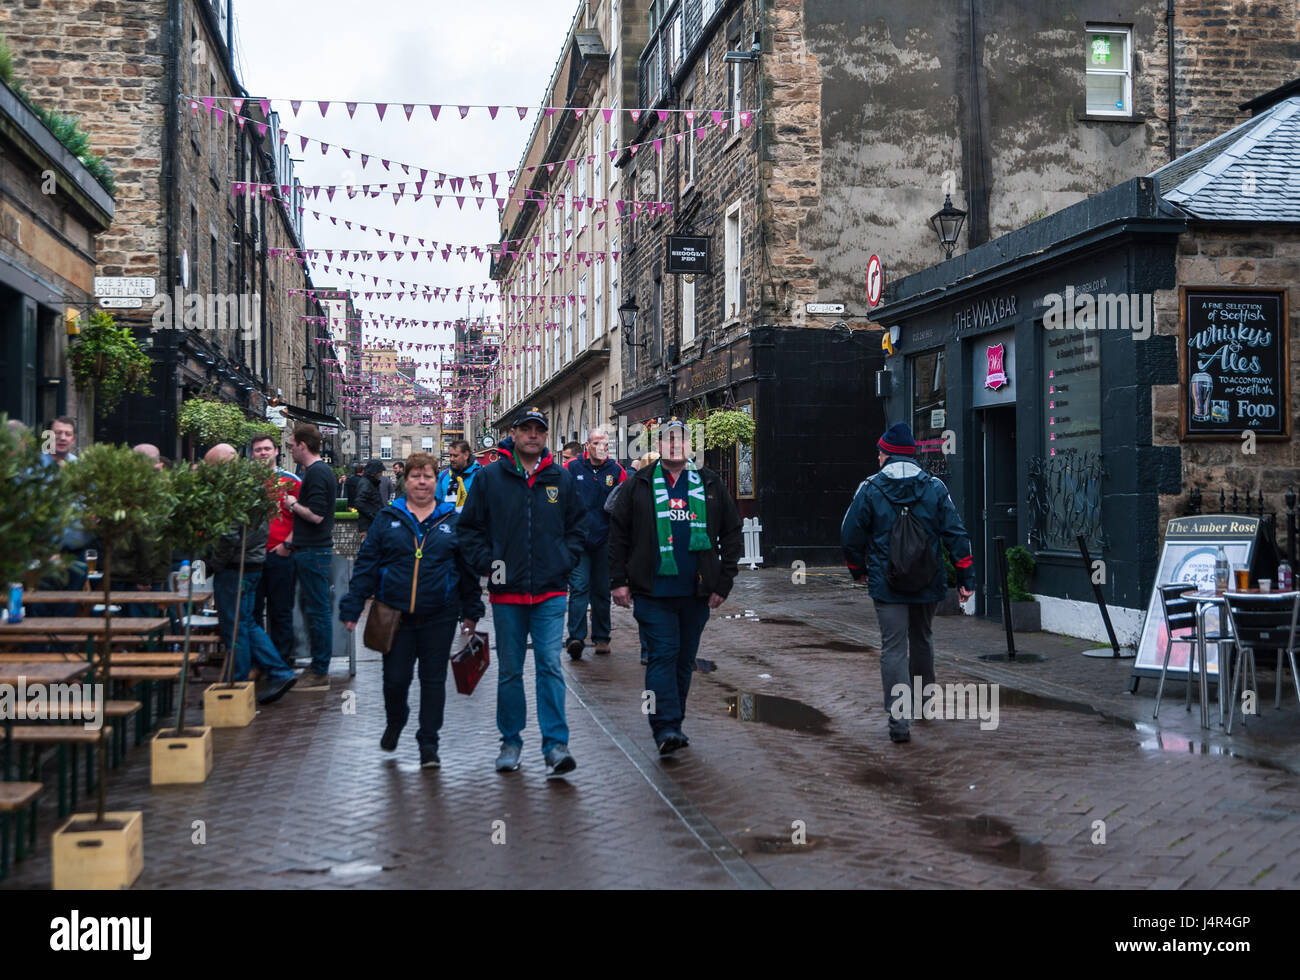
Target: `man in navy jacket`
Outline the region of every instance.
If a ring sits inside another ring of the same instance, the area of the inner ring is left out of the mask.
[[[957,592],[963,603],[973,594],[975,581],[970,540],[944,483],[926,474],[912,459],[917,448],[909,425],[899,422],[890,427],[878,442],[879,473],[861,483],[841,525],[842,548],[854,582],[867,581],[881,631],[881,669],[886,711],[899,701],[903,687],[907,688],[906,705],[913,705],[912,677],[920,677],[925,685],[935,683],[931,626],[936,606],[947,590],[941,542],[949,547],[961,584]],[[901,509],[906,506],[932,539],[938,566],[934,579],[918,593],[898,593],[887,582],[890,536]],[[889,734],[894,742],[910,741],[910,709],[900,718],[890,711]]]
[[[523,742],[520,734],[527,722],[523,670],[527,637],[531,635],[535,659],[538,719],[548,775],[563,775],[577,766],[569,751],[561,652],[569,576],[582,551],[585,538],[585,512],[573,478],[558,465],[545,445],[548,423],[541,409],[528,406],[515,418],[510,437],[499,444],[500,459],[479,471],[459,519],[459,549],[474,572],[488,577],[499,663],[497,721],[503,744],[496,765],[497,772],[517,771]]]
[[[608,554],[609,517],[603,506],[613,489],[628,478],[622,466],[609,457],[609,442],[606,430],[599,426],[589,431],[584,454],[568,463],[567,470],[574,478],[578,494],[586,510],[587,531],[583,550],[569,580],[568,633],[567,651],[573,660],[580,659],[587,635],[587,609],[590,601],[592,636],[596,654],[608,654],[610,650],[610,580]]]

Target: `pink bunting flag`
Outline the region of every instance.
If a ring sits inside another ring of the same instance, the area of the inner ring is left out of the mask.
[[[662,150],[663,138],[656,138],[653,142],[654,148],[657,155],[662,155]]]
[[[409,122],[415,108],[415,104],[403,104],[403,108],[406,119]]]
[[[390,170],[390,161],[381,158],[381,164],[385,170]]]
[[[702,142],[705,138],[706,132],[706,127],[700,127],[695,130],[697,136],[697,140]]]
[[[714,124],[717,125],[721,124],[724,114],[724,112],[720,110],[712,110],[710,114],[711,114]]]
[[[430,105],[429,107],[431,114],[433,120],[437,122],[441,106],[439,105]]]
[[[269,128],[267,124],[259,122],[255,124],[260,139],[261,138],[265,138]]]
[[[214,99],[211,97],[202,97],[202,103],[206,112],[211,116],[214,106]]]
[[[571,175],[575,174],[576,163],[576,159],[569,159],[565,161],[570,174]]]
[[[369,155],[362,153],[361,156],[362,168],[364,170],[368,163]]]
[[[321,151],[321,155],[326,155],[329,145],[329,144],[322,142],[320,143]]]
[[[377,112],[379,120],[382,122],[386,111],[388,107],[386,103],[375,103],[376,112]]]
[[[259,104],[264,117],[269,119],[271,112],[271,102],[267,99],[260,99]]]
[[[223,109],[219,107],[215,107],[214,111],[218,124],[224,123],[224,119],[225,113]]]
[[[241,111],[244,103],[244,98],[232,98],[231,102],[232,106],[232,114],[238,115]]]
[[[748,111],[742,111],[739,116],[742,127],[749,127],[752,120],[752,113]]]
[[[462,105],[458,107],[459,114],[461,119],[465,119],[471,107]]]
[[[642,111],[641,109],[633,109],[629,111],[632,120],[635,122],[639,121]]]
[[[302,103],[301,101],[291,101],[291,106],[293,113],[295,117],[297,116]]]
[[[279,133],[279,140],[282,146],[286,144],[288,135],[287,131],[281,130]]]
[[[549,117],[557,111],[557,107],[545,107],[545,116]]]
[[[318,105],[323,119],[325,117],[330,106],[330,101],[318,101]]]

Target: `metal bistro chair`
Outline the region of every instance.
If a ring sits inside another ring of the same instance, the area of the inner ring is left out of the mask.
[[[1186,582],[1158,586],[1166,630],[1167,639],[1153,717],[1158,717],[1172,646],[1177,643],[1188,644],[1189,655],[1185,696],[1185,710],[1190,711],[1190,695],[1196,666],[1205,671],[1205,665],[1197,663],[1198,635],[1197,601],[1183,598],[1183,593],[1197,588],[1196,583]],[[1231,638],[1226,634],[1215,632],[1205,634],[1205,644]],[[1175,636],[1175,631],[1192,629],[1191,636]],[[1222,666],[1217,683],[1222,683]]]
[[[1255,663],[1254,650],[1258,647],[1279,649],[1275,685],[1275,705],[1280,705],[1284,650],[1289,662],[1298,697],[1300,701],[1300,678],[1297,674],[1295,653],[1297,620],[1300,615],[1300,592],[1250,594],[1229,592],[1224,595],[1227,614],[1233,633],[1238,654],[1230,691],[1229,714],[1226,731],[1230,735],[1236,707],[1238,684],[1244,663],[1248,664],[1251,680],[1255,679]],[[1259,689],[1256,681],[1251,690]]]

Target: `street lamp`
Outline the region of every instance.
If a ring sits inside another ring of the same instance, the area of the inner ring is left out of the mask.
[[[335,415],[336,403],[332,399],[326,403],[326,414],[331,417]]]
[[[946,257],[950,260],[959,237],[967,212],[953,207],[950,196],[946,193],[944,207],[933,215],[930,220],[937,233],[946,252]]]
[[[630,347],[647,347],[649,342],[636,343],[626,338],[635,336],[635,329],[639,312],[639,308],[635,301],[634,294],[625,300],[618,309],[619,320],[624,330],[624,345]]]

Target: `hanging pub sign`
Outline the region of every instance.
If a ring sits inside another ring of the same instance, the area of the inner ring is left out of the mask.
[[[709,238],[704,236],[669,235],[666,239],[666,271],[670,274],[692,274],[709,275]]]
[[[1182,395],[1180,412],[1183,438],[1237,438],[1247,430],[1262,438],[1288,438],[1290,425],[1288,390],[1289,358],[1286,293],[1282,291],[1183,288],[1180,324],[1180,376]]]

